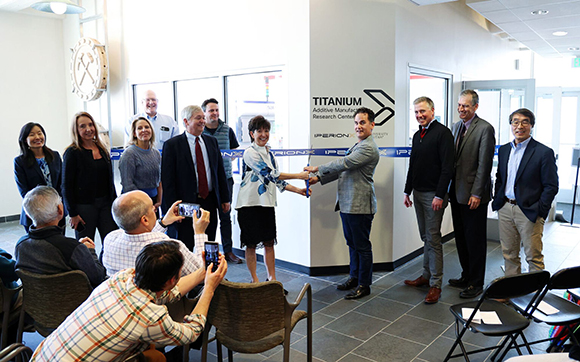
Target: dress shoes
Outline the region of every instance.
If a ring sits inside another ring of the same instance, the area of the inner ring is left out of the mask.
[[[463,278],[453,279],[449,279],[448,282],[450,286],[463,289],[467,288],[469,286],[468,281],[462,277]]]
[[[366,286],[360,285],[354,290],[347,294],[344,298],[348,300],[357,299],[361,298],[365,296],[370,295],[371,291],[369,286]]]
[[[230,262],[234,264],[240,264],[244,261],[242,259],[238,257],[232,252],[227,252],[229,253],[225,253],[225,257],[226,261]]]
[[[436,287],[431,287],[425,299],[425,303],[428,304],[432,304],[437,303],[440,298],[441,294],[441,289]]]
[[[421,276],[413,280],[405,280],[404,283],[406,285],[416,287],[420,287],[425,285],[429,285],[429,280],[428,280],[422,276]]]
[[[470,299],[478,296],[483,293],[483,289],[484,288],[471,285],[459,293],[460,298]]]
[[[354,288],[357,287],[358,283],[358,279],[356,278],[349,278],[348,280],[341,284],[337,285],[336,289],[337,288],[339,290],[349,290]]]

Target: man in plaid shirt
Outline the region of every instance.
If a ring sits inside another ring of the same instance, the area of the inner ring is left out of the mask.
[[[227,263],[221,254],[217,271],[212,273],[211,264],[205,272],[205,286],[202,294],[192,313],[184,318],[184,322],[177,322],[172,320],[164,303],[176,301],[197,285],[197,277],[194,273],[180,278],[184,259],[179,246],[175,241],[168,240],[153,243],[144,247],[137,257],[134,269],[126,269],[116,274],[96,288],[88,299],[80,306],[48,337],[37,348],[30,361],[123,361],[131,355],[144,351],[150,344],[163,345],[182,345],[196,340],[203,330],[209,306],[215,290],[227,272]]]
[[[152,200],[145,192],[136,190],[121,195],[113,202],[112,209],[113,218],[120,228],[108,234],[104,240],[103,264],[107,271],[108,277],[123,269],[134,267],[137,255],[145,245],[158,241],[171,239],[165,234],[167,227],[177,221],[181,221],[185,217],[179,216],[178,207],[179,201],[175,202],[163,219],[156,220],[155,209]],[[195,252],[190,251],[181,241],[176,240],[180,246],[180,250],[184,257],[184,263],[181,276],[189,275],[201,269],[204,264],[201,255],[205,242],[209,240],[204,231],[209,223],[209,213],[202,213],[202,218],[193,217],[194,229]],[[200,283],[203,279],[203,272],[201,271]],[[208,220],[203,220],[205,214]]]

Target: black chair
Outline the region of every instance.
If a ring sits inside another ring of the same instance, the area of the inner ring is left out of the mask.
[[[12,301],[15,295],[21,291],[22,287],[21,285],[15,288],[7,288],[4,284],[0,278],[0,304],[2,307],[2,319],[1,342],[0,349],[3,349],[7,346],[8,340],[9,329],[10,325],[17,323],[20,312],[20,306],[13,306]]]
[[[523,340],[528,352],[533,354],[523,333],[524,329],[530,324],[530,320],[511,307],[499,301],[525,295],[536,292],[534,296],[524,310],[529,311],[535,307],[535,302],[548,282],[551,274],[547,271],[539,271],[530,273],[498,278],[493,281],[487,286],[479,300],[454,305],[450,307],[451,313],[455,316],[456,338],[444,361],[463,355],[465,361],[469,361],[469,354],[487,351],[496,350],[490,359],[494,362],[503,348],[503,352],[499,359],[501,361],[509,349],[515,347],[519,354],[522,354],[516,340],[518,336]],[[468,330],[488,336],[504,337],[498,345],[467,352],[461,339]],[[478,311],[495,311],[501,321],[501,324],[474,323],[473,319]],[[462,308],[473,308],[471,315],[467,318],[462,317]],[[458,345],[461,349],[462,354],[451,355]]]
[[[20,316],[18,332],[18,342],[22,342],[22,336],[25,313],[29,315],[34,321],[34,326],[40,335],[46,337],[55,329],[82,303],[86,300],[92,291],[90,283],[85,273],[79,270],[74,270],[63,273],[48,275],[38,274],[19,269],[15,271],[22,281],[23,289],[23,303],[22,312]]]
[[[548,341],[553,341],[548,349],[549,351],[558,348],[562,345],[569,339],[577,346],[579,343],[573,332],[575,328],[580,322],[580,306],[550,292],[556,290],[574,289],[580,287],[580,266],[560,270],[553,275],[539,297],[537,299],[535,309],[532,313],[526,312],[526,307],[532,299],[533,295],[527,295],[511,299],[512,304],[519,310],[529,316],[537,323],[544,323],[553,326],[561,326],[564,328],[562,332],[552,338],[548,338],[531,342],[530,344],[540,343]],[[538,307],[542,301],[557,309],[557,313],[547,315]]]

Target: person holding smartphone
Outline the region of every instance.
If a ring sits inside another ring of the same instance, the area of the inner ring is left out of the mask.
[[[252,282],[259,282],[256,270],[256,248],[265,248],[265,255],[264,259],[268,275],[267,280],[276,280],[274,247],[276,240],[275,206],[277,205],[276,188],[282,192],[286,190],[306,197],[307,188],[299,188],[284,181],[294,179],[304,180],[308,179],[308,172],[292,173],[286,173],[280,172],[275,158],[267,145],[271,126],[270,122],[259,114],[249,121],[248,129],[252,142],[251,146],[244,151],[243,160],[243,174],[236,205],[241,233],[241,246],[246,248],[245,254],[247,266],[252,278]]]

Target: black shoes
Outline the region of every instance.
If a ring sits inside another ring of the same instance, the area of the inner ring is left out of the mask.
[[[465,289],[459,294],[460,298],[470,299],[478,296],[483,293],[483,289],[484,288],[471,285]]]
[[[365,286],[359,285],[356,290],[352,291],[345,296],[344,298],[348,300],[357,299],[361,298],[365,296],[370,295],[371,291],[369,286]]]
[[[460,279],[449,279],[448,281],[449,285],[450,285],[453,287],[464,289],[468,287],[468,280],[467,280],[463,278],[458,278]]]
[[[349,278],[348,280],[343,283],[338,285],[336,288],[339,290],[349,290],[354,288],[357,287],[358,283],[358,279],[356,278]]]

